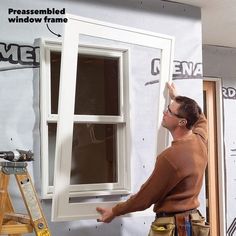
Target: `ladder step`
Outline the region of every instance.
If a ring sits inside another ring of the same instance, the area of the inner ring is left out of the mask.
[[[15,213],[5,213],[4,216],[4,220],[11,220],[24,224],[31,224],[31,221],[29,216],[27,215]]]
[[[22,167],[21,163],[15,163],[8,166],[8,163],[3,165],[2,166],[0,161],[0,235],[8,235],[21,236],[22,234],[26,234],[34,232],[38,236],[50,236],[50,232],[38,198],[37,199],[37,194],[33,185],[29,174],[26,167],[28,163],[25,163]],[[7,190],[9,182],[10,175],[14,175],[22,197],[29,215],[15,213],[10,196]],[[5,172],[4,173],[1,167],[5,167]],[[13,167],[12,170],[8,168]]]
[[[15,234],[19,234],[32,233],[33,232],[33,228],[32,225],[28,224],[8,224],[10,225],[5,224],[1,226],[3,227],[2,228],[0,234],[1,235]]]

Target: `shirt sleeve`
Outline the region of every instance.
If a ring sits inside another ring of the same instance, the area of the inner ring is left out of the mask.
[[[176,185],[177,177],[177,171],[165,157],[161,156],[162,157],[158,158],[154,170],[151,175],[146,182],[142,185],[140,189],[136,194],[132,196],[126,201],[118,204],[112,209],[113,213],[117,216],[126,214],[132,212],[144,210],[148,208],[153,204],[164,198],[167,193]]]
[[[205,142],[207,142],[208,136],[207,124],[207,120],[204,114],[202,113],[199,117],[199,118],[195,124],[194,125],[193,129],[193,133],[198,134],[203,138]]]

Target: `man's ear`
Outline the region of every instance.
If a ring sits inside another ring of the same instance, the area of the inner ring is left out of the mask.
[[[179,122],[179,126],[186,126],[187,124],[187,120],[185,119],[181,119]]]

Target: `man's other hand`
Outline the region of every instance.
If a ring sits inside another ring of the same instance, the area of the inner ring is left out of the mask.
[[[169,95],[172,100],[177,96],[177,90],[174,83],[169,84],[171,83],[167,83],[167,86],[169,91]]]
[[[99,219],[96,220],[99,222],[110,223],[115,217],[115,215],[113,213],[111,208],[105,208],[97,207],[96,209],[98,213],[102,214],[101,215]]]

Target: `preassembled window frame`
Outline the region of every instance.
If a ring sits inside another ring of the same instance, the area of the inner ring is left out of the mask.
[[[161,128],[162,112],[164,109],[167,95],[166,86],[166,82],[171,81],[173,54],[174,41],[173,37],[168,36],[155,33],[108,23],[67,14],[64,16],[69,20],[64,26],[62,52],[61,75],[60,79],[58,121],[56,143],[55,165],[54,174],[54,190],[52,206],[52,221],[65,221],[82,219],[97,218],[98,214],[95,209],[98,205],[102,207],[110,207],[118,202],[102,201],[74,202],[70,204],[70,178],[72,143],[74,116],[74,98],[75,94],[71,94],[71,91],[75,91],[77,63],[77,50],[80,43],[79,39],[80,35],[84,35],[123,42],[143,46],[149,47],[161,50],[161,68],[159,86],[159,99],[157,104],[159,109],[156,128],[158,141],[157,153],[166,147],[168,141],[167,136],[167,132]]]

